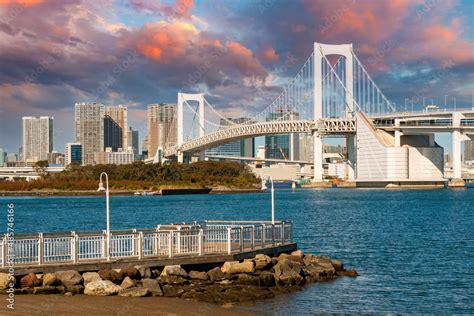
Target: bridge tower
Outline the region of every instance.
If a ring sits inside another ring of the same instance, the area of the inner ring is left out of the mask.
[[[318,120],[322,118],[323,112],[322,108],[323,104],[323,81],[322,64],[328,55],[337,55],[345,57],[345,66],[346,82],[344,82],[345,88],[346,117],[352,117],[354,112],[353,85],[353,62],[352,44],[346,44],[334,45],[318,43],[314,43],[314,72],[314,92],[313,96],[314,116],[314,120]],[[323,180],[323,166],[322,168],[323,151],[322,136],[315,132],[313,136],[314,150],[314,181],[319,182]],[[348,162],[349,166],[348,175],[348,180],[355,180],[355,135],[346,136],[346,140],[348,155]]]
[[[204,115],[204,94],[189,94],[178,92],[177,109],[177,144],[179,149],[184,142],[184,111],[183,106],[186,101],[194,101],[198,102],[199,129],[199,137],[203,137],[205,135],[204,122],[205,122]],[[178,154],[178,162],[181,163],[184,161],[184,154],[179,151]]]

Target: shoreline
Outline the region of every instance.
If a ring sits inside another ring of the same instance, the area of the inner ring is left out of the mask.
[[[57,315],[135,315],[139,314],[146,315],[214,315],[221,316],[244,315],[255,315],[247,311],[240,310],[238,306],[234,306],[230,305],[222,306],[191,300],[185,300],[178,298],[156,297],[145,297],[141,298],[112,296],[103,297],[97,296],[77,295],[73,296],[53,295],[15,295],[15,310],[10,310],[6,308],[6,295],[1,294],[0,297],[4,303],[0,309],[0,314],[13,315],[44,315],[46,314]]]
[[[37,191],[0,191],[0,196],[7,196],[30,197],[32,196],[37,197],[60,196],[101,196],[104,194],[93,190],[83,190],[61,191],[51,190],[53,191],[42,190]],[[259,193],[263,191],[257,189],[240,189],[228,188],[224,189],[220,188],[218,189],[213,189],[207,194],[229,194],[252,193]],[[142,192],[145,190],[111,190],[110,193],[111,196],[133,196],[136,191]],[[155,196],[161,196],[161,194],[155,194]]]

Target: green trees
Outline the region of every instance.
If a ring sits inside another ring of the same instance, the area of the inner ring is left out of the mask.
[[[127,165],[70,166],[63,172],[55,173],[36,181],[28,182],[24,181],[9,183],[0,181],[0,190],[30,190],[45,189],[68,190],[94,190],[97,186],[98,179],[101,172],[107,172],[110,180],[110,185],[113,189],[128,190],[140,190],[152,188],[156,189],[163,185],[170,186],[223,186],[235,188],[253,188],[259,181],[247,166],[234,162],[212,161],[202,161],[190,164],[179,164],[175,162],[168,164],[146,164],[142,162],[137,162]]]

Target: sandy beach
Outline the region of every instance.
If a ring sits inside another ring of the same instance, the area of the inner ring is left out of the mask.
[[[1,304],[0,315],[217,315],[221,316],[240,315],[252,315],[251,313],[240,311],[238,307],[225,307],[204,303],[194,301],[175,298],[151,297],[139,298],[121,297],[115,296],[103,297],[80,295],[70,297],[59,295],[16,295],[15,300],[15,308],[13,311],[6,308],[7,303],[5,295],[0,295]]]

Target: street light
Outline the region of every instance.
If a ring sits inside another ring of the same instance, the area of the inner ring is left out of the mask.
[[[100,180],[99,187],[97,191],[100,192],[106,191],[106,229],[107,245],[106,247],[107,261],[110,261],[110,217],[109,196],[109,188],[108,177],[107,173],[103,172],[100,175]],[[104,188],[104,184],[103,183],[102,178],[105,174],[106,184],[106,188]]]
[[[274,186],[272,177],[269,175],[265,176],[264,174],[263,178],[265,179],[266,177],[269,181],[270,179],[271,187],[271,199],[272,217],[272,223],[274,226],[275,221],[275,217],[274,202]]]

